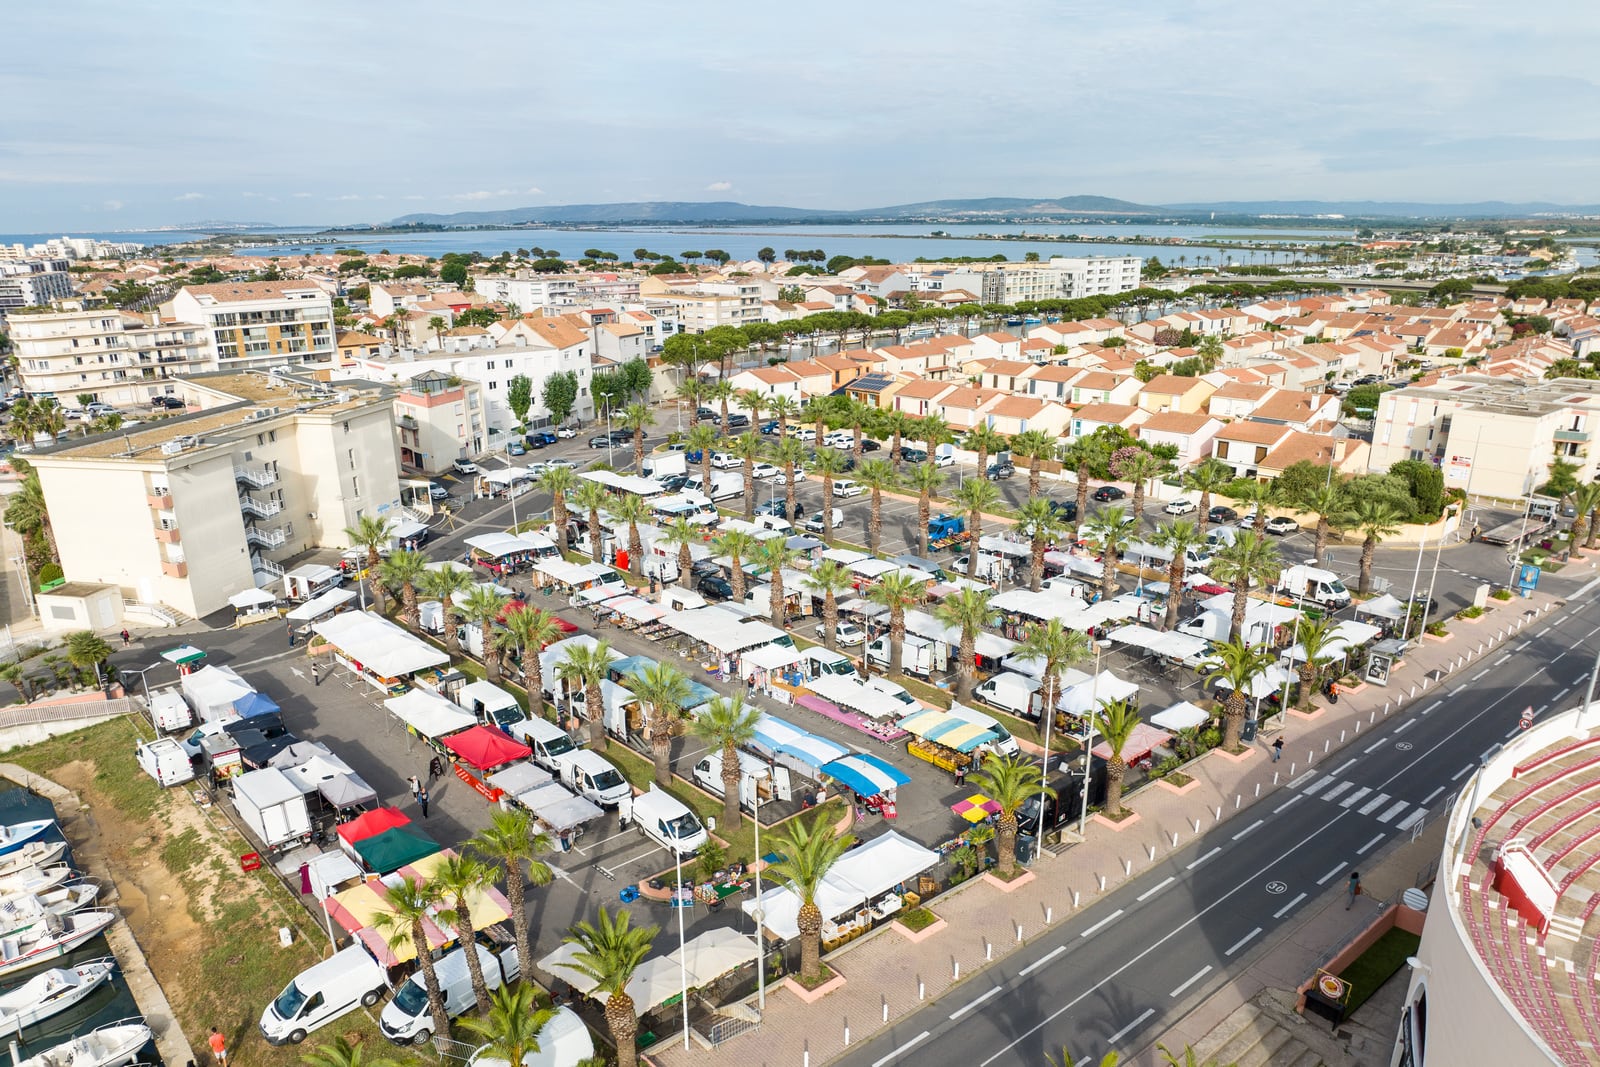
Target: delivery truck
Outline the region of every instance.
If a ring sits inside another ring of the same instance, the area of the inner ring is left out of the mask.
[[[1338,610],[1348,606],[1351,601],[1351,593],[1332,572],[1304,565],[1297,565],[1284,569],[1279,578],[1277,589],[1280,594],[1312,602],[1327,608]]]
[[[186,750],[178,741],[170,738],[160,738],[154,741],[141,744],[136,748],[136,763],[163,788],[192,780],[194,776],[193,765]]]
[[[755,756],[741,752],[738,757],[741,774],[739,785],[740,806],[753,812],[758,795],[761,801],[788,800],[793,796],[791,772],[787,767],[768,764]],[[722,773],[723,759],[720,751],[709,754],[698,762],[693,771],[693,780],[713,795],[720,798],[725,794]]]
[[[688,473],[688,463],[686,453],[681,451],[651,452],[644,457],[641,475],[659,481],[667,478]]]
[[[908,633],[902,643],[902,669],[904,673],[925,679],[937,672],[942,672],[948,667],[948,646],[941,642],[936,642]],[[890,661],[890,643],[887,635],[873,640],[867,647],[867,656],[869,663],[886,669]]]
[[[1008,713],[1036,720],[1040,717],[1042,679],[1008,671],[996,675],[977,686],[973,692],[974,698]]]

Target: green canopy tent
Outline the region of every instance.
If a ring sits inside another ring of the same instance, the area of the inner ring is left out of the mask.
[[[393,828],[355,843],[353,847],[363,864],[377,874],[386,875],[440,851],[442,846],[422,830],[408,825]]]

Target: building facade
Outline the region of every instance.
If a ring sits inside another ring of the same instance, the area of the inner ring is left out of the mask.
[[[241,370],[283,364],[333,364],[337,354],[331,296],[313,283],[277,281],[189,286],[182,288],[163,309],[163,318],[200,325],[205,331],[219,367],[224,370]]]
[[[49,307],[56,301],[68,299],[75,293],[69,269],[70,263],[66,258],[57,259],[7,260],[0,261],[0,313],[27,307]]]
[[[97,401],[119,407],[148,408],[155,396],[175,393],[173,378],[217,369],[206,332],[196,324],[154,322],[127,312],[100,310],[13,314],[8,318],[21,387],[31,397],[55,397],[65,405],[76,403],[79,396],[87,394]]]
[[[457,459],[469,459],[481,455],[486,450],[487,432],[480,384],[431,370],[413,377],[394,399],[394,409],[399,437],[400,461],[403,466],[430,474],[441,473]]]

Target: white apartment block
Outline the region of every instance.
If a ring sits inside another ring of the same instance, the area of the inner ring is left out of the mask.
[[[973,293],[981,302],[1010,304],[1050,299],[1072,299],[1096,295],[1112,295],[1137,289],[1141,283],[1142,261],[1137,257],[1052,257],[1048,262],[956,265],[923,264],[907,265],[903,268],[916,292],[936,292],[960,289]]]
[[[146,409],[155,396],[177,392],[173,378],[217,369],[208,336],[197,324],[152,322],[129,312],[108,309],[44,313],[15,313],[8,318],[21,387],[31,397],[55,397],[66,405],[75,404],[78,396],[89,393],[98,402]]]
[[[270,282],[232,283],[183,287],[163,309],[163,318],[202,325],[221,370],[244,370],[284,364],[335,363],[336,350],[332,298],[312,282]]]
[[[132,242],[110,242],[87,238],[75,238],[64,236],[30,246],[17,243],[8,245],[0,244],[0,260],[19,260],[31,258],[98,259],[111,259],[138,255],[145,246]]]
[[[477,382],[452,377],[437,370],[430,370],[414,376],[394,398],[394,409],[399,435],[400,459],[403,466],[430,474],[440,473],[458,459],[469,459],[481,455],[486,450],[487,434],[481,388]]]
[[[1548,479],[1550,463],[1556,456],[1579,466],[1576,476],[1581,483],[1595,479],[1599,457],[1591,445],[1600,428],[1600,382],[1577,379],[1526,381],[1471,374],[1448,378],[1437,385],[1408,387],[1382,393],[1374,422],[1368,469],[1380,473],[1399,460],[1428,460],[1441,468],[1446,488],[1460,488],[1472,495],[1509,499],[1521,498]]]
[[[579,275],[547,274],[508,275],[482,273],[473,275],[474,291],[492,302],[515,304],[520,311],[527,312],[539,308],[574,308],[586,300],[581,292],[585,279]],[[637,294],[637,281],[633,290]]]
[[[343,530],[364,515],[402,514],[392,401],[387,397],[341,393],[323,398],[279,378],[238,374],[212,377],[205,384],[248,399],[234,406],[31,454],[49,508],[65,574],[71,580],[117,585],[127,600],[164,605],[198,618],[226,607],[229,595],[277,579],[287,558],[313,549],[350,547]]]
[[[19,308],[50,307],[54,302],[71,298],[75,290],[68,270],[69,262],[63,259],[0,260],[0,314]]]
[[[1084,257],[1050,257],[1049,268],[1061,276],[1062,296],[1069,298],[1079,298],[1098,295],[1113,295],[1140,289],[1143,260],[1135,256],[1114,257],[1104,256]]]

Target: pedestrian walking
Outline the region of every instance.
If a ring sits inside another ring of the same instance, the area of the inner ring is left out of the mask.
[[[293,648],[296,643],[296,636],[293,622],[287,624],[287,631],[288,647]]]
[[[429,784],[443,776],[443,766],[441,758],[436,755],[430,759],[428,768]]]
[[[208,1041],[213,1057],[214,1062],[220,1067],[226,1067],[228,1060],[228,1053],[223,1036],[214,1025],[210,1030]]]
[[[128,647],[131,642],[131,636],[129,631],[125,628],[119,633],[124,647]]]
[[[314,687],[320,686],[320,680],[321,674],[320,663],[314,662],[312,665],[311,671],[314,683]]]
[[[1347,889],[1347,901],[1346,910],[1351,910],[1355,899],[1362,893],[1362,890],[1359,873],[1354,871],[1350,874]]]
[[[1479,540],[1480,534],[1480,526],[1475,523],[1470,534],[1470,541],[1475,542]]]
[[[419,805],[424,819],[428,818],[429,793],[426,784],[419,783],[416,793],[416,799]]]
[[[414,802],[421,788],[421,784],[419,779],[415,774],[407,778],[408,787]]]
[[[1278,762],[1281,757],[1284,746],[1283,737],[1276,738],[1271,747],[1272,751],[1271,758],[1271,762]]]

